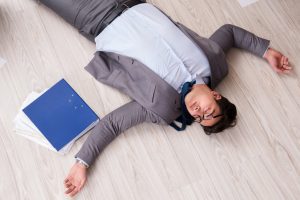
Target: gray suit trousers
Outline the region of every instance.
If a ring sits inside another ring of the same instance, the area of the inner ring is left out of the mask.
[[[115,8],[117,4],[127,1],[125,0],[38,0],[42,3],[51,9],[56,13],[73,26],[79,30],[79,32],[91,41],[94,42],[94,39],[99,33],[100,24],[105,15],[110,12]]]

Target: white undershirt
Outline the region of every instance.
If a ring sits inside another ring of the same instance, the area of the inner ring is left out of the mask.
[[[113,52],[122,55],[134,58],[144,64],[157,74],[168,83],[176,90],[180,93],[183,83],[194,80],[195,78],[197,84],[204,84],[203,77],[210,77],[210,67],[206,56],[202,50],[193,43],[172,21],[153,5],[147,3],[143,3],[130,8],[118,17],[99,34],[95,39],[97,51]]]

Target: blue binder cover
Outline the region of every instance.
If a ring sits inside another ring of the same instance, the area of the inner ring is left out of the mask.
[[[98,120],[98,116],[95,113],[83,100],[66,81],[63,79],[58,82],[29,105],[23,109],[24,112],[35,125],[47,139],[57,151],[58,151],[84,131],[85,129],[93,123]]]

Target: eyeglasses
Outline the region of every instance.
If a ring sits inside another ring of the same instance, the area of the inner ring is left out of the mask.
[[[224,115],[225,114],[221,114],[214,116],[212,114],[204,115],[204,113],[202,117],[198,115],[193,117],[196,119],[193,121],[197,121],[195,122],[200,123],[204,120],[210,120]]]

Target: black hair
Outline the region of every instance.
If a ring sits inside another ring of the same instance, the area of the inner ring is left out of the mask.
[[[216,133],[221,132],[225,129],[236,125],[236,121],[237,111],[236,106],[233,104],[226,98],[222,96],[222,98],[216,101],[220,108],[223,115],[220,121],[219,121],[215,124],[212,126],[205,126],[201,125],[203,128],[206,134],[209,135],[212,133]]]

